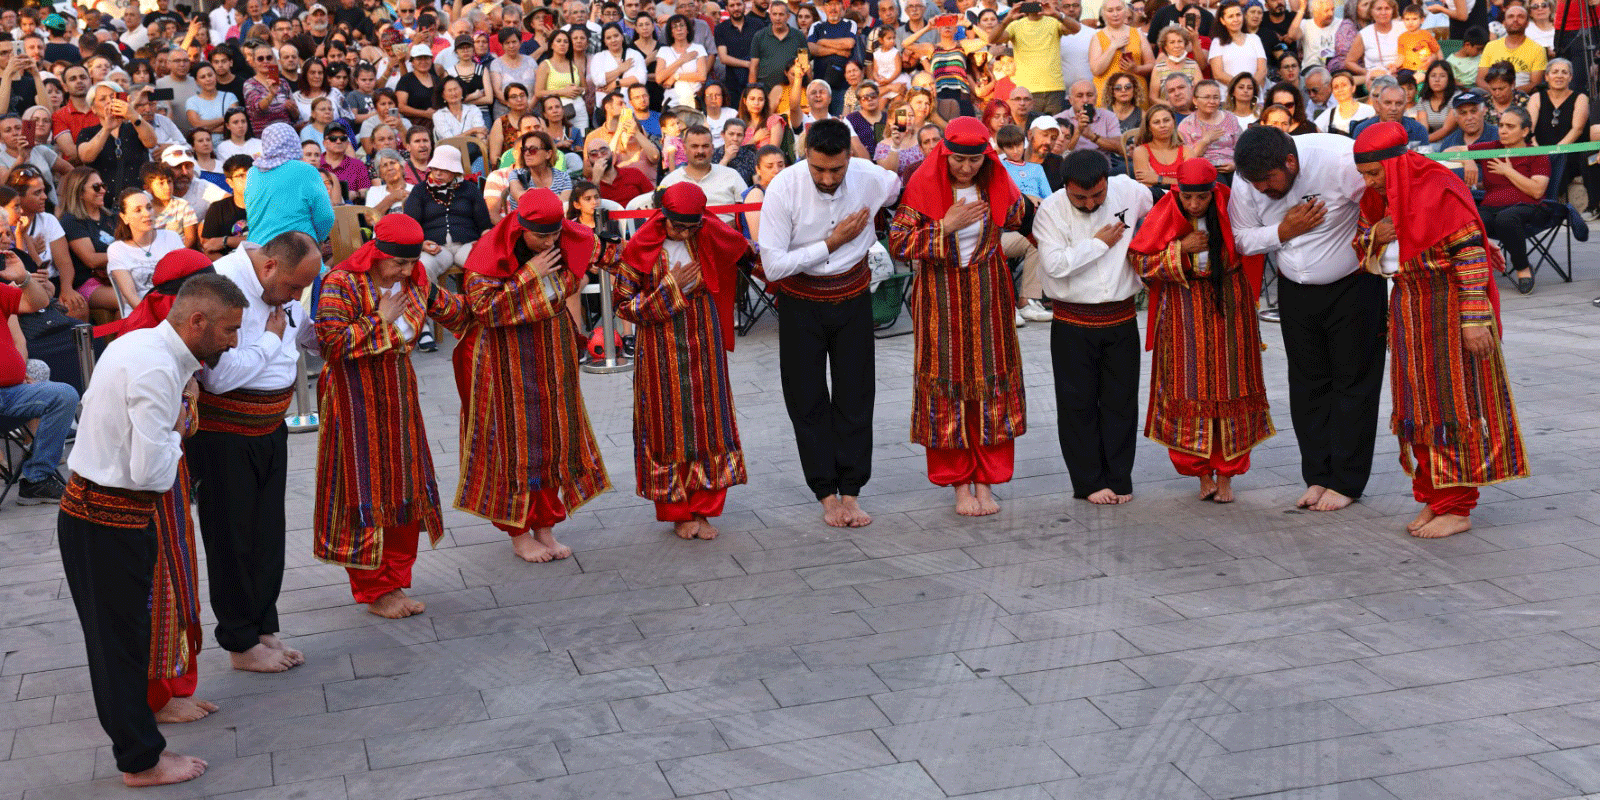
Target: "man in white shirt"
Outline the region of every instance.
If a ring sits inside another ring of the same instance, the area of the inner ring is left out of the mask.
[[[217,7],[209,12],[211,42],[217,44],[225,42],[230,29],[239,22],[241,16],[236,9],[237,0],[223,0]]]
[[[871,523],[871,517],[858,506],[857,495],[870,478],[875,375],[873,326],[866,252],[876,240],[872,217],[897,199],[901,186],[898,176],[864,159],[850,158],[852,132],[844,121],[829,118],[811,125],[806,160],[782,170],[765,190],[759,239],[765,278],[780,295],[780,378],[807,483],[823,506],[825,523],[835,527],[861,527]]]
[[[1043,289],[1055,306],[1051,343],[1060,443],[1076,497],[1097,504],[1119,504],[1132,501],[1132,471],[1137,436],[1140,353],[1134,301],[1143,285],[1138,274],[1126,257],[1133,236],[1130,228],[1150,212],[1154,204],[1149,189],[1126,175],[1109,175],[1109,161],[1097,151],[1079,150],[1067,154],[1064,163],[1065,186],[1043,201],[1036,212],[1033,229],[1041,259]]]
[[[212,203],[228,197],[229,193],[207,180],[196,180],[195,172],[197,165],[193,150],[187,145],[178,145],[167,148],[161,158],[162,162],[173,168],[175,175],[173,183],[173,193],[183,197],[200,219],[204,218]]]
[[[1067,87],[1080,80],[1092,80],[1094,76],[1089,61],[1089,45],[1098,32],[1096,28],[1082,25],[1076,32],[1061,37],[1059,48],[1064,82]],[[1070,18],[1079,19],[1082,12],[1081,0],[1065,0],[1061,4],[1063,12]]]
[[[248,243],[214,263],[218,274],[234,280],[248,299],[240,331],[240,346],[200,373],[199,431],[189,439],[187,450],[191,472],[197,482],[198,521],[206,551],[212,609],[217,619],[216,640],[230,655],[234,669],[278,673],[304,662],[303,656],[278,640],[277,600],[284,570],[287,431],[283,421],[300,368],[296,338],[314,337],[311,320],[295,299],[316,279],[322,260],[315,240],[303,233],[290,230],[259,246]]]
[[[1356,233],[1365,184],[1353,161],[1353,141],[1337,134],[1306,134],[1292,138],[1277,128],[1257,126],[1242,133],[1235,148],[1237,171],[1229,212],[1238,249],[1245,255],[1271,253],[1279,275],[1279,311],[1289,374],[1290,413],[1302,459],[1302,475],[1308,487],[1296,506],[1322,511],[1340,510],[1362,495],[1371,471],[1385,356],[1386,291],[1383,277],[1363,271],[1351,243]]]
[[[676,183],[687,181],[700,187],[706,196],[708,206],[729,205],[739,203],[748,186],[738,172],[724,165],[712,163],[713,150],[711,129],[703,125],[697,124],[687,128],[683,137],[687,160],[686,165],[673,171],[660,180],[659,188],[664,189]],[[732,224],[735,215],[731,213],[717,215],[725,222]]]
[[[68,464],[73,473],[58,516],[58,537],[64,571],[84,633],[94,705],[126,785],[135,787],[180,783],[200,776],[208,765],[201,759],[169,752],[146,697],[151,631],[150,597],[156,559],[155,516],[159,496],[173,488],[183,450],[183,434],[195,427],[193,373],[235,345],[245,298],[227,278],[203,274],[187,281],[175,299],[166,322],[119,336],[103,353],[83,400],[83,416]]]

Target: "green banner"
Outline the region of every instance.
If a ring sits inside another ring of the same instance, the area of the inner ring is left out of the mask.
[[[1600,142],[1579,142],[1563,145],[1536,147],[1490,149],[1486,150],[1425,153],[1427,157],[1436,160],[1477,160],[1493,158],[1532,156],[1587,152],[1600,150]]]

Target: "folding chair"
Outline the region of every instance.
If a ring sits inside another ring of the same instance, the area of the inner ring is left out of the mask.
[[[909,298],[909,285],[915,273],[911,272],[897,272],[882,280],[872,292],[872,304],[874,327],[876,333],[895,327]]]
[[[1541,215],[1535,227],[1528,231],[1527,246],[1530,252],[1530,265],[1535,278],[1541,268],[1548,264],[1565,282],[1571,282],[1572,241],[1575,236],[1580,242],[1587,242],[1589,233],[1587,223],[1576,209],[1560,197],[1561,180],[1575,155],[1557,155],[1552,158],[1552,173],[1545,198],[1540,204]],[[1565,261],[1556,258],[1552,250],[1558,243],[1558,238],[1564,238],[1566,257]]]
[[[0,446],[4,451],[5,458],[0,461],[0,504],[3,504],[12,491],[22,481],[22,465],[31,458],[33,445],[33,435],[29,427],[30,419],[26,418],[5,416],[0,418]]]

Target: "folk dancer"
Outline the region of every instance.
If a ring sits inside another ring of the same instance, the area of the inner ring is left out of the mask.
[[[58,536],[64,571],[83,630],[97,717],[112,742],[112,752],[125,784],[136,787],[177,783],[197,778],[207,769],[205,760],[169,752],[147,699],[151,646],[151,595],[158,548],[154,527],[160,498],[177,482],[184,434],[197,427],[195,371],[211,363],[236,343],[247,298],[229,280],[215,274],[191,278],[178,293],[166,322],[124,334],[105,349],[83,400],[84,413],[68,464],[72,474],[58,514]]]
[[[1149,286],[1146,350],[1154,350],[1145,436],[1166,446],[1178,474],[1200,478],[1200,499],[1226,504],[1235,500],[1230,479],[1249,471],[1251,449],[1274,434],[1264,382],[1256,301],[1261,289],[1263,257],[1239,255],[1228,216],[1229,188],[1217,183],[1217,169],[1203,158],[1185,160],[1177,169],[1177,187],[1157,202],[1130,245],[1130,256]]]
[[[190,438],[186,450],[196,484],[200,530],[205,544],[212,608],[217,620],[216,637],[237,670],[280,673],[304,662],[304,656],[280,641],[276,602],[282,586],[286,533],[287,430],[284,419],[300,369],[297,338],[314,347],[313,324],[297,300],[317,276],[322,262],[317,243],[304,232],[288,231],[259,246],[249,242],[214,263],[217,273],[236,283],[248,300],[240,333],[241,346],[224,355],[200,374],[199,431]]]
[[[1020,227],[1025,201],[989,142],[989,130],[974,116],[951,120],[943,139],[908,181],[901,207],[890,225],[889,246],[895,257],[917,263],[919,270],[910,305],[915,321],[915,357],[911,439],[927,448],[928,476],[935,485],[954,487],[956,514],[980,517],[1000,511],[990,486],[1012,479],[1015,439],[1027,430],[1020,351],[1014,330],[1011,275],[1001,243],[1002,233]]]
[[[391,213],[376,223],[375,236],[330,271],[323,281],[315,326],[324,362],[318,383],[320,418],[314,534],[314,556],[347,569],[354,599],[379,617],[400,618],[423,612],[426,604],[407,596],[422,529],[435,547],[444,534],[439,493],[418,396],[418,381],[410,360],[426,321],[433,320],[454,331],[463,330],[470,317],[463,298],[432,283],[419,260],[425,233],[415,218]]]
[[[734,348],[734,303],[739,283],[738,262],[748,256],[749,246],[744,237],[716,216],[706,214],[707,197],[698,185],[681,181],[662,191],[661,206],[628,241],[614,277],[613,304],[618,316],[638,325],[634,385],[635,463],[638,495],[655,502],[657,519],[674,523],[674,532],[683,539],[714,539],[720,532],[709,520],[722,514],[727,487],[746,483],[747,475],[734,414],[726,353]]]
[[[1098,151],[1071,152],[1064,161],[1065,186],[1041,203],[1033,224],[1044,272],[1042,283],[1054,306],[1051,348],[1059,422],[1060,444],[1076,498],[1099,504],[1120,504],[1132,501],[1132,476],[1137,430],[1140,354],[1135,303],[1143,284],[1129,260],[1130,228],[1149,213],[1153,205],[1149,189],[1126,175],[1109,175],[1109,163]]]
[[[193,698],[198,687],[197,657],[204,641],[199,609],[195,528],[191,512],[192,485],[186,459],[180,455],[175,483],[159,497],[154,523],[156,552],[150,601],[150,644],[146,699],[159,724],[196,721],[219,709],[214,703]],[[156,264],[152,288],[126,318],[94,328],[97,336],[124,334],[155,327],[166,319],[182,286],[194,275],[215,273],[210,259],[194,249],[178,249],[166,255]],[[192,435],[194,427],[183,433]]]
[[[1361,496],[1370,477],[1384,364],[1385,299],[1383,278],[1363,271],[1352,249],[1364,185],[1351,157],[1352,140],[1337,134],[1305,134],[1292,137],[1275,127],[1248,127],[1236,144],[1236,175],[1229,204],[1235,242],[1243,255],[1273,254],[1281,280],[1278,285],[1281,328],[1287,360],[1291,418],[1301,456],[1302,477],[1307,487],[1296,506],[1325,512],[1342,509]]]
[[[1468,188],[1442,165],[1407,150],[1404,130],[1394,122],[1369,125],[1356,140],[1354,159],[1367,187],[1355,249],[1365,264],[1393,278],[1388,337],[1393,408],[1390,428],[1400,440],[1400,462],[1413,479],[1413,497],[1425,506],[1407,527],[1413,536],[1436,539],[1469,530],[1480,486],[1528,476],[1529,471],[1499,341],[1498,292],[1493,278],[1499,255],[1486,250],[1487,235]]]
[[[833,527],[863,527],[872,519],[858,504],[859,493],[871,477],[872,419],[875,394],[875,358],[867,252],[875,240],[874,215],[894,202],[901,188],[898,176],[866,160],[851,158],[851,128],[842,120],[820,120],[809,128],[806,160],[784,169],[770,182],[763,203],[759,240],[764,276],[778,295],[780,380],[807,484],[822,505],[824,522]]]
[[[474,248],[466,264],[465,294],[474,319],[451,354],[462,403],[460,440],[461,474],[454,507],[487,519],[511,536],[514,552],[529,563],[569,558],[571,549],[555,540],[553,527],[594,496],[612,488],[587,416],[578,381],[576,329],[565,300],[580,290],[592,263],[610,270],[619,250],[617,243],[600,241],[593,230],[564,218],[561,200],[549,189],[533,189],[523,196],[516,214],[506,216]]]

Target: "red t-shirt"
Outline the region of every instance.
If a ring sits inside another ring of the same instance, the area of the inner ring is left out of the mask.
[[[654,185],[642,171],[631,167],[618,167],[615,181],[608,183],[602,182],[599,186],[599,191],[603,199],[610,200],[626,207],[628,202],[641,195],[654,191]]]
[[[1544,198],[1528,196],[1507,178],[1487,170],[1485,161],[1480,160],[1478,164],[1485,192],[1481,205],[1492,207],[1502,207],[1520,204],[1539,204]],[[1551,176],[1549,157],[1542,155],[1510,157],[1513,169],[1524,176]],[[1478,143],[1468,146],[1469,150],[1502,149],[1503,145],[1496,141]]]
[[[7,332],[0,336],[0,371],[0,387],[8,387],[18,385],[26,380],[26,368],[24,360],[19,352],[11,335]],[[9,319],[18,312],[23,292],[19,289],[8,284],[0,283],[0,322],[9,323]]]
[[[79,134],[86,128],[100,124],[100,118],[91,111],[79,113],[69,102],[55,112],[52,118],[52,136],[58,136],[64,132],[70,132],[72,138],[75,143]]]

